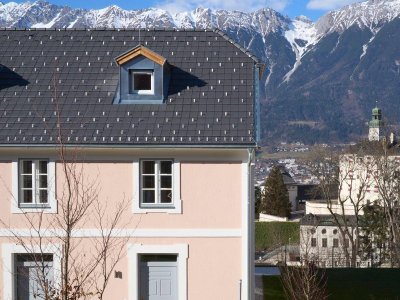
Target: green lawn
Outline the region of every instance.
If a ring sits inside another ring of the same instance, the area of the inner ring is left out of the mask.
[[[328,291],[330,300],[395,300],[400,299],[400,269],[327,269],[326,274],[328,278]],[[279,276],[263,276],[264,292],[264,299],[286,299],[280,281]]]
[[[265,276],[263,277],[264,295],[264,299],[279,300],[285,300],[286,298],[280,281],[280,277],[278,276]]]
[[[299,223],[295,222],[255,222],[255,234],[256,250],[268,249],[272,247],[289,243],[289,238],[291,244],[298,244],[300,235],[299,232]]]

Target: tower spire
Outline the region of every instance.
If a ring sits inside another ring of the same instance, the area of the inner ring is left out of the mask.
[[[376,101],[376,107],[372,109],[372,118],[370,122],[369,123],[369,135],[368,137],[369,141],[379,141],[381,137],[382,133],[382,128],[384,124],[382,120],[382,112],[380,108],[378,108],[378,101]]]

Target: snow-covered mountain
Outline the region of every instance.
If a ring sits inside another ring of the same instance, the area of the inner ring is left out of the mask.
[[[361,28],[368,28],[372,31],[378,30],[383,24],[391,21],[400,15],[400,0],[370,0],[368,1],[362,2],[349,5],[337,10],[330,12],[319,19],[315,25],[316,29],[319,34],[324,34],[335,31],[342,32],[354,25],[356,25]]]
[[[394,107],[392,103],[399,86],[400,47],[394,38],[400,29],[396,24],[400,21],[400,0],[369,0],[350,5],[328,13],[315,22],[303,16],[291,19],[271,9],[267,8],[247,13],[238,11],[216,10],[198,8],[187,12],[172,14],[160,8],[152,8],[140,10],[124,10],[115,5],[97,10],[74,9],[64,6],[59,6],[43,1],[18,3],[11,2],[4,4],[0,2],[0,27],[33,28],[89,28],[100,27],[123,28],[181,28],[188,29],[217,27],[223,30],[238,43],[251,51],[266,63],[267,69],[264,79],[264,137],[281,137],[275,129],[277,122],[284,122],[286,138],[302,139],[303,132],[305,138],[318,136],[318,140],[337,138],[344,139],[351,137],[354,132],[362,132],[360,126],[367,116],[369,107],[379,98],[388,102],[387,107]],[[374,89],[367,88],[370,94],[366,95],[362,87],[374,85],[373,79],[382,68],[389,71],[392,88],[378,86]],[[342,113],[344,124],[337,124],[336,119]],[[380,59],[384,51],[389,57]],[[342,130],[350,124],[353,129]],[[393,110],[400,113],[400,107]]]

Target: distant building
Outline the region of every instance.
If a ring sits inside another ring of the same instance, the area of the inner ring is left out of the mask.
[[[296,182],[284,166],[280,166],[280,168],[284,183],[288,191],[289,196],[289,200],[291,204],[291,211],[297,211],[298,207],[297,194],[298,196],[298,187],[297,189],[298,184]]]
[[[380,176],[375,149],[379,149],[383,146],[387,147],[388,161],[400,165],[400,156],[394,134],[391,134],[389,139],[383,136],[382,110],[376,106],[372,111],[372,119],[369,123],[368,141],[354,146],[351,152],[343,155],[339,158],[339,184],[337,197],[330,200],[306,201],[305,214],[300,223],[301,240],[300,253],[302,258],[314,259],[323,267],[343,267],[350,261],[344,257],[345,247],[351,253],[351,243],[339,233],[339,228],[345,225],[337,223],[346,220],[346,224],[355,230],[357,224],[356,217],[364,215],[364,208],[373,203],[382,204],[378,186]],[[357,253],[356,267],[365,267],[382,263],[375,242],[369,257]],[[354,237],[356,244],[362,236]],[[334,215],[339,216],[335,221]]]
[[[346,254],[344,249],[347,248],[348,253],[351,253],[352,249],[352,245],[346,237],[344,239],[337,224],[332,215],[319,215],[307,214],[300,222],[300,253],[303,260],[306,258],[315,262],[322,267],[348,267],[349,260],[346,260]],[[378,253],[374,253],[371,257],[367,259],[357,258],[356,267],[370,267],[372,263],[376,263],[379,257]],[[354,216],[348,216],[348,224],[355,226],[355,220]]]
[[[376,107],[372,110],[372,118],[370,122],[369,123],[369,131],[368,140],[371,141],[380,141],[381,138],[383,133],[382,126],[383,128],[384,124],[382,120],[382,113],[380,108]]]

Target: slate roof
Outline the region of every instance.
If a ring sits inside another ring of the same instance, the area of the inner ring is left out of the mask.
[[[285,167],[284,165],[280,165],[278,166],[282,175],[283,180],[285,185],[296,185],[296,183],[292,176],[291,176],[289,172]]]
[[[304,216],[303,216],[300,221],[300,225],[309,226],[333,226],[337,227],[337,223],[332,215],[320,215],[308,214]],[[350,226],[355,226],[356,224],[356,219],[354,215],[347,215],[349,216],[344,216],[347,220],[347,224]],[[338,216],[338,220],[341,225],[343,225],[344,221],[343,216],[339,215]]]
[[[118,145],[144,146],[181,145],[255,146],[254,65],[259,62],[243,49],[236,45],[217,30],[186,31],[166,30],[64,30],[20,30],[0,29],[0,145],[50,145],[56,143],[59,123],[65,144]],[[166,58],[171,67],[171,79],[166,104],[112,104],[118,86],[119,68],[114,58],[140,44]]]

